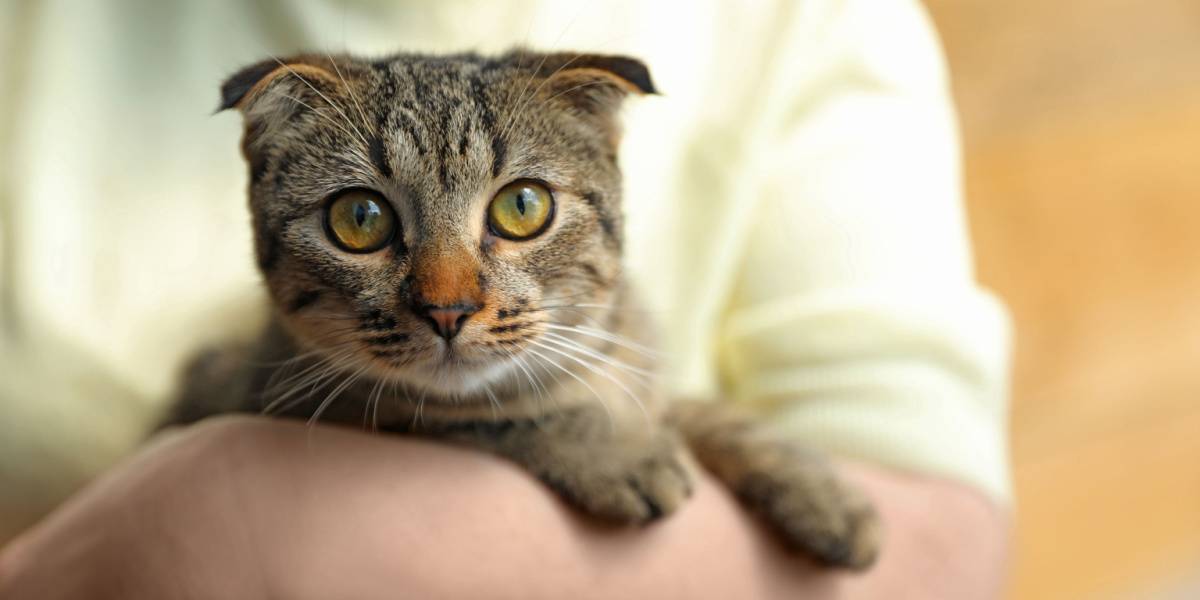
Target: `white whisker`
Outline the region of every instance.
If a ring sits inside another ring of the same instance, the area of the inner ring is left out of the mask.
[[[327,120],[333,125],[350,137],[355,137],[352,132],[319,109],[315,108],[301,100],[285,93],[273,89],[270,93],[283,97],[309,109],[310,111]]]
[[[577,326],[569,326],[552,323],[545,323],[544,326],[550,329],[569,332],[591,337],[617,345],[651,359],[661,358],[662,354],[654,349],[630,340],[625,337],[606,331],[581,325]]]
[[[545,342],[554,344],[566,349],[573,350],[624,372],[634,377],[638,381],[645,384],[646,380],[654,378],[656,374],[652,372],[629,364],[604,354],[568,338],[549,332],[544,332],[542,335]]]
[[[303,77],[290,66],[285,63],[277,57],[270,57],[283,67],[288,70],[290,74],[294,76],[302,82],[325,101],[340,114],[345,121],[357,134],[359,141],[363,143],[364,148],[369,148],[370,145],[367,140],[345,113],[341,106],[334,102],[311,83]]]
[[[554,347],[535,341],[531,341],[531,344],[548,351],[554,352],[579,364],[593,373],[608,380],[622,390],[638,407],[646,418],[649,419],[649,415],[639,397],[617,378],[604,370],[581,358]]]
[[[524,350],[534,356],[540,357],[543,361],[565,373],[580,383],[594,395],[605,411],[608,417],[610,427],[615,427],[615,421],[611,409],[600,394],[589,384],[582,378],[573,372],[532,348],[527,348]]]
[[[332,390],[320,404],[307,423],[310,428],[316,424],[323,413],[342,392],[356,382],[369,367],[364,366],[351,375],[349,375],[337,386]]]
[[[353,103],[357,109],[360,116],[363,120],[364,127],[371,127],[371,121],[367,116],[354,91],[342,74],[336,62],[327,50],[326,54],[338,77],[350,96]],[[378,130],[373,132],[378,135]]]

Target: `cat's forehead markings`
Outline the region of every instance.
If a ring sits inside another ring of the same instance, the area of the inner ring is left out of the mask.
[[[379,174],[391,179],[392,173],[391,166],[388,162],[388,150],[383,142],[383,138],[378,136],[372,136],[367,141],[369,145],[367,147],[371,155],[371,163],[379,170]]]

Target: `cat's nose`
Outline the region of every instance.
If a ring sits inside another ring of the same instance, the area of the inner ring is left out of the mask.
[[[449,306],[426,305],[419,307],[418,312],[428,320],[438,334],[448,341],[457,335],[468,318],[480,310],[480,306],[461,303]]]

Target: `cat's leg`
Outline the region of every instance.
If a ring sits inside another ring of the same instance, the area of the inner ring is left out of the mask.
[[[873,563],[878,553],[880,538],[878,517],[870,503],[858,492],[841,481],[827,459],[819,453],[765,430],[761,423],[722,403],[673,403],[667,421],[682,432],[697,459],[729,487],[747,507],[761,515],[792,547],[808,553],[826,564],[864,570]]]
[[[243,348],[235,347],[208,348],[192,358],[185,368],[180,394],[170,406],[155,430],[170,426],[186,425],[210,416],[233,412],[244,412],[250,384],[250,374],[247,367],[253,357]]]
[[[640,422],[623,426],[613,423],[602,409],[580,408],[567,410],[532,421],[504,422],[458,426],[439,432],[439,437],[482,448],[518,463],[571,503],[600,518],[624,523],[644,523],[672,513],[691,495],[693,477],[682,441],[675,432],[663,428],[656,423]]]

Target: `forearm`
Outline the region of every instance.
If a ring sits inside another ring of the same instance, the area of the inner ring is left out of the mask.
[[[303,470],[304,488],[318,490],[311,502],[328,503],[330,486],[346,487],[346,468],[362,469],[352,477],[361,482],[343,496],[345,512],[316,504],[298,509],[310,519],[305,527],[284,521],[268,526],[268,531],[288,531],[297,564],[324,564],[326,573],[355,573],[364,580],[391,581],[418,597],[608,598],[987,598],[999,595],[1003,575],[1007,533],[1006,518],[981,496],[953,484],[891,473],[862,465],[846,465],[843,471],[875,499],[886,523],[886,547],[876,568],[862,576],[827,571],[788,553],[712,479],[705,479],[680,513],[645,529],[614,529],[586,519],[521,470],[490,456],[422,442],[398,442],[389,459],[379,459],[373,446],[353,444],[360,457],[319,452],[325,432],[315,439],[311,465]],[[316,598],[335,596],[347,582],[318,575],[288,592]],[[277,436],[284,456],[306,451],[298,436]],[[342,526],[348,514],[377,525],[371,530]],[[255,520],[269,520],[280,513],[269,506]],[[288,560],[279,560],[275,568],[289,570]],[[271,469],[288,480],[298,475]]]
[[[240,419],[209,427],[207,443],[184,449],[183,454],[219,449],[205,466],[170,486],[144,472],[139,479],[122,474],[99,485],[133,488],[158,487],[151,495],[170,500],[145,515],[141,554],[100,574],[110,581],[134,582],[147,574],[146,561],[182,561],[156,573],[180,589],[212,591],[215,583],[196,574],[214,574],[249,591],[239,596],[267,595],[292,598],[393,597],[399,592],[414,597],[569,598],[857,598],[985,598],[996,594],[1005,546],[1005,520],[982,499],[953,485],[888,474],[867,467],[847,467],[846,472],[876,498],[888,528],[881,562],[866,575],[850,576],[825,571],[787,553],[715,483],[703,480],[688,505],[672,517],[644,529],[613,529],[585,519],[519,469],[491,456],[410,439],[364,436],[349,431]],[[37,569],[30,563],[77,543],[80,529],[70,508],[33,531],[0,570]],[[135,509],[110,503],[109,519]],[[171,495],[200,480],[199,492]],[[112,541],[100,539],[93,560]]]

